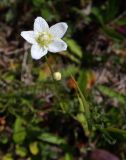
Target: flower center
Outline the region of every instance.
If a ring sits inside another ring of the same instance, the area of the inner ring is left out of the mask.
[[[53,35],[48,32],[42,32],[44,33],[40,33],[37,37],[36,40],[38,44],[42,47],[46,47],[51,43],[53,39]]]

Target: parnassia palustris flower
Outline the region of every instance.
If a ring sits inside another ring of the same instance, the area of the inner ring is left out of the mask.
[[[55,53],[58,52],[65,51],[67,48],[67,44],[61,39],[64,35],[67,30],[68,26],[67,24],[63,22],[57,23],[54,25],[50,27],[49,26],[47,22],[41,17],[37,17],[35,20],[34,25],[34,30],[32,31],[23,31],[21,32],[21,36],[28,42],[32,44],[31,50],[31,54],[32,58],[37,60],[46,55],[48,51]]]

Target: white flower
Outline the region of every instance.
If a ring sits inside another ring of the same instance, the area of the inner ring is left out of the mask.
[[[49,28],[49,27],[46,21],[41,17],[37,17],[35,20],[34,25],[34,30],[32,31],[25,31],[21,32],[21,36],[27,41],[32,44],[31,51],[31,55],[33,59],[39,59],[45,55],[46,55],[48,51],[49,51],[54,53],[63,51],[67,49],[67,44],[62,40],[61,39],[64,35],[68,27],[66,23],[62,22],[58,23],[54,25]]]

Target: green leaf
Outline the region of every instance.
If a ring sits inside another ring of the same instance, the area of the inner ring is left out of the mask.
[[[29,148],[30,152],[34,155],[37,155],[39,152],[38,143],[37,142],[33,142],[29,144]]]
[[[6,134],[0,134],[0,143],[7,144],[9,139],[8,138]]]
[[[67,77],[71,76],[71,74],[74,75],[78,72],[79,68],[77,68],[77,67],[73,65],[69,65],[67,68],[66,70],[66,68],[62,70],[62,76],[66,78]]]
[[[45,0],[32,0],[33,5],[37,8],[43,7],[42,6],[45,2]]]
[[[124,41],[125,37],[119,33],[114,30],[113,28],[105,27],[101,30],[114,40],[117,41]]]
[[[22,157],[25,157],[27,155],[27,151],[26,148],[22,147],[18,145],[16,145],[16,154]]]
[[[9,72],[5,72],[7,73],[3,74],[3,79],[4,79],[8,82],[12,82],[15,78],[14,74],[13,74]]]
[[[124,17],[114,22],[116,23],[116,24],[121,26],[122,25],[126,25],[126,17]]]
[[[77,58],[77,56],[76,58],[74,54],[70,54],[72,53],[66,51],[66,52],[63,53],[63,55],[70,59],[72,61],[77,64],[80,64],[80,59]]]
[[[41,14],[47,21],[51,21],[56,18],[54,17],[58,15],[54,15],[54,13],[52,13],[52,10],[46,7],[47,8],[42,8],[41,13]]]
[[[47,78],[47,74],[42,70],[39,71],[38,81],[41,81],[39,82],[46,80]]]
[[[82,70],[79,72],[79,77],[77,81],[78,81],[79,88],[80,88],[83,93],[85,89],[86,89],[87,81],[87,72]]]
[[[7,153],[3,158],[2,160],[13,160],[12,154],[11,153]]]
[[[65,160],[73,160],[73,158],[72,154],[68,153],[66,153],[65,156]]]
[[[83,53],[81,48],[77,42],[75,40],[66,38],[65,40],[68,45],[71,52],[76,56],[80,58],[82,58]]]
[[[78,85],[78,84],[75,80],[73,76],[71,76],[71,77],[76,85],[78,92],[83,104],[84,109],[86,116],[87,120],[91,119],[90,118],[90,107],[86,99],[79,86]]]
[[[21,118],[17,118],[15,122],[14,127],[13,139],[15,143],[21,143],[25,140],[26,136],[26,131],[24,126],[23,128],[23,122],[24,122]]]
[[[9,9],[10,10],[6,13],[5,18],[5,19],[7,23],[12,22],[13,22],[14,18],[15,20],[15,15],[16,15],[14,11],[15,10]]]
[[[64,139],[49,133],[45,133],[41,134],[38,138],[41,140],[45,141],[49,143],[56,144],[57,145],[66,144],[66,141]]]
[[[90,107],[86,99],[78,85],[78,84],[75,80],[73,76],[71,74],[71,77],[73,80],[77,88],[78,92],[78,98],[80,105],[80,110],[81,114],[80,112],[76,117],[78,120],[82,125],[86,134],[89,135],[89,128],[91,125],[89,121],[90,119]]]
[[[101,13],[102,13],[101,10],[95,7],[94,8],[93,6],[92,11],[93,14],[101,25],[104,25],[104,21],[103,16]]]
[[[126,98],[121,94],[113,90],[112,89],[102,85],[99,85],[98,88],[101,92],[107,96],[111,97],[109,98],[113,98],[117,100],[119,100],[117,101],[123,104],[125,104],[126,102]]]
[[[107,16],[105,16],[107,21],[109,21],[113,19],[114,19],[118,12],[120,7],[120,1],[118,0],[108,0],[108,3],[106,9],[107,7],[106,15]]]
[[[85,112],[86,112],[85,109],[83,102],[83,101],[78,95],[79,105],[80,103],[79,107],[79,111],[81,111],[76,115],[76,119],[80,122],[83,128],[86,135],[89,135],[89,131],[88,122]]]
[[[122,134],[126,135],[126,130],[123,130],[118,128],[108,127],[109,128],[105,128],[105,130],[111,132],[115,133]]]

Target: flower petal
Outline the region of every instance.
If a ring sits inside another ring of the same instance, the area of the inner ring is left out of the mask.
[[[37,17],[35,20],[34,25],[34,31],[37,32],[42,32],[48,29],[49,29],[49,27],[46,21],[41,17]]]
[[[65,51],[67,49],[67,45],[63,40],[59,39],[55,39],[48,47],[48,49],[49,51],[54,53],[57,52]]]
[[[35,44],[36,40],[35,42],[34,33],[33,31],[22,31],[21,34],[22,37],[27,41],[32,44]]]
[[[42,57],[47,54],[47,49],[43,48],[40,47],[40,46],[36,44],[32,46],[31,49],[31,54],[32,58],[37,60],[41,58]]]
[[[62,22],[58,23],[50,27],[50,30],[49,28],[51,35],[52,33],[55,37],[59,38],[62,38],[67,30],[68,26],[66,23]]]

